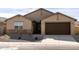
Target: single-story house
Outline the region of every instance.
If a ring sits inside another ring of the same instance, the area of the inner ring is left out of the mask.
[[[32,12],[25,15],[17,15],[5,20],[5,29],[4,27],[5,31],[3,31],[7,34],[14,34],[12,33],[19,34],[34,34],[49,35],[74,35],[75,34],[74,31],[75,26],[74,26],[76,19],[73,18],[64,14],[57,12],[58,13],[54,13],[45,9],[41,8],[37,10]]]

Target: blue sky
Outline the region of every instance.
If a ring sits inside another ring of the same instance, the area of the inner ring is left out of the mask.
[[[8,18],[13,16],[17,14],[19,14],[23,15],[33,11],[39,8],[0,8],[0,17],[4,17]],[[60,12],[70,16],[79,20],[79,8],[44,8],[55,13],[56,12]]]

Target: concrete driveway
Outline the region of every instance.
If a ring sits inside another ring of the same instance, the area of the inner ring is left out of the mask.
[[[55,40],[65,41],[69,41],[76,42],[75,38],[71,35],[45,35],[44,38],[45,40],[47,38]]]

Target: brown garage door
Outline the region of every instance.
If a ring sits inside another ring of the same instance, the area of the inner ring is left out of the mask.
[[[69,35],[70,33],[70,23],[68,22],[59,22],[55,23],[46,23],[45,26],[46,30],[45,30],[47,35]]]

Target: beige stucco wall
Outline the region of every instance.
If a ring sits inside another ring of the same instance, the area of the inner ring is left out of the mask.
[[[16,16],[6,21],[6,32],[8,32],[8,30],[15,30],[14,27],[14,22],[18,21],[22,21],[23,23],[23,30],[27,30],[32,33],[32,22],[28,19],[27,19],[22,16]]]
[[[45,32],[45,23],[48,22],[70,22],[71,24],[71,34],[74,35],[75,34],[74,31],[74,27],[75,29],[74,25],[75,21],[72,19],[63,15],[59,14],[54,14],[56,15],[53,15],[41,21],[41,34],[43,34],[44,36]]]

